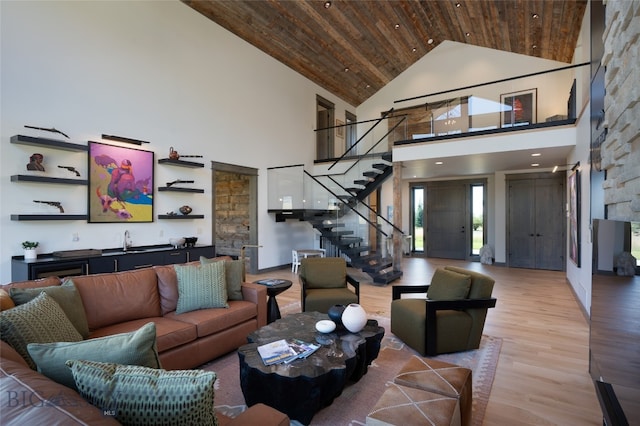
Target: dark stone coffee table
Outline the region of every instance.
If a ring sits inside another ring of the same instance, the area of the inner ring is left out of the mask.
[[[315,329],[316,321],[329,319],[326,314],[315,312],[306,312],[289,315],[252,333],[247,337],[250,343],[239,348],[240,376],[241,387],[248,407],[258,403],[263,403],[277,409],[304,424],[309,424],[315,413],[333,402],[341,393],[348,381],[357,382],[367,371],[368,366],[378,355],[382,338],[385,330],[374,320],[370,320],[361,332],[353,334],[342,328],[328,334],[319,333]],[[260,345],[287,338],[297,338],[304,341],[321,343],[322,347],[306,359],[297,359],[290,363],[265,366],[256,348]]]

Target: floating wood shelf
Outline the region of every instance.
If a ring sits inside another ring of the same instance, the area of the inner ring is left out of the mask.
[[[204,193],[204,189],[187,188],[175,187],[160,187],[159,186],[158,191],[163,192],[176,192],[195,193]]]
[[[160,215],[159,214],[158,219],[169,219],[174,220],[187,219],[203,219],[205,215],[195,215],[191,214],[189,215]]]
[[[32,221],[55,220],[87,220],[88,216],[87,215],[65,214],[11,214],[11,221]]]
[[[205,167],[203,163],[192,162],[192,161],[177,160],[166,158],[164,159],[160,159],[158,160],[158,164],[162,164],[178,166],[184,167],[195,168],[200,168]]]
[[[11,182],[26,182],[49,183],[59,184],[80,185],[87,185],[89,180],[83,179],[77,179],[61,178],[45,176],[31,175],[11,175]]]
[[[10,142],[14,144],[37,146],[45,147],[70,151],[81,151],[88,152],[88,146],[63,141],[59,140],[21,135],[15,135],[10,138]]]

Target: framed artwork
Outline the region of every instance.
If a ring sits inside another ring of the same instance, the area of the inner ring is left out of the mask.
[[[568,177],[569,195],[570,198],[569,203],[569,234],[570,239],[569,244],[569,256],[576,266],[580,268],[580,178],[579,171],[576,167]]]
[[[338,119],[336,119],[336,137],[339,138],[344,138],[345,129],[344,124],[346,124],[342,121]]]
[[[88,215],[90,223],[130,223],[153,222],[154,166],[154,153],[150,151],[111,145],[90,141],[88,145],[89,150],[88,154]]]
[[[537,88],[517,92],[502,94],[500,99],[501,107],[501,127],[511,127],[525,125],[535,124],[537,120]]]

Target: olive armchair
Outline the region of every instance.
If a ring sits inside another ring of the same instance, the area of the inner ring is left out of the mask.
[[[346,260],[338,257],[314,257],[300,259],[299,279],[301,286],[301,307],[303,312],[314,311],[325,313],[334,305],[341,304],[359,303],[359,281],[347,274]],[[349,287],[353,287],[353,292]]]
[[[438,354],[477,349],[480,343],[488,309],[496,306],[496,299],[490,296],[495,282],[493,278],[477,272],[450,266],[446,266],[435,271],[430,285],[410,286],[394,286],[392,290],[391,317],[391,330],[393,334],[424,356],[433,356]],[[427,293],[427,298],[401,298],[404,293]]]

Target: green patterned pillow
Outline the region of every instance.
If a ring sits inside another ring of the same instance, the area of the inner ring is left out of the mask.
[[[50,297],[46,293],[42,293],[31,301],[8,310],[0,312],[0,337],[15,349],[25,360],[30,367],[35,370],[36,365],[29,355],[26,344],[33,343],[46,343],[64,341],[70,342],[81,341],[82,337],[70,321],[60,306]]]
[[[215,262],[210,264],[190,265],[174,265],[176,272],[178,284],[178,298],[176,310],[178,314],[200,309],[213,308],[227,308],[227,294],[225,280],[225,270],[223,262]]]
[[[85,340],[89,335],[89,329],[85,312],[81,297],[72,281],[69,279],[61,285],[35,288],[10,288],[10,296],[16,305],[20,305],[28,302],[34,299],[42,292],[44,292],[59,304],[69,319]]]
[[[75,390],[75,384],[72,374],[65,364],[68,359],[79,359],[142,366],[154,368],[160,368],[160,363],[157,351],[156,340],[156,330],[155,323],[150,322],[133,332],[123,333],[76,342],[60,342],[39,344],[31,343],[27,345],[28,352],[36,364],[39,372],[55,381]]]
[[[71,370],[80,394],[91,404],[112,415],[123,425],[156,425],[165,424],[190,426],[195,425],[218,425],[214,409],[214,383],[216,379],[216,373],[200,370],[180,370],[168,371],[143,367],[79,360],[68,360],[66,364]]]
[[[201,264],[206,264],[216,262],[223,262],[225,266],[225,280],[228,298],[228,300],[243,300],[243,297],[241,288],[243,281],[243,276],[244,268],[242,260],[221,260],[211,259],[201,256],[200,259]]]

